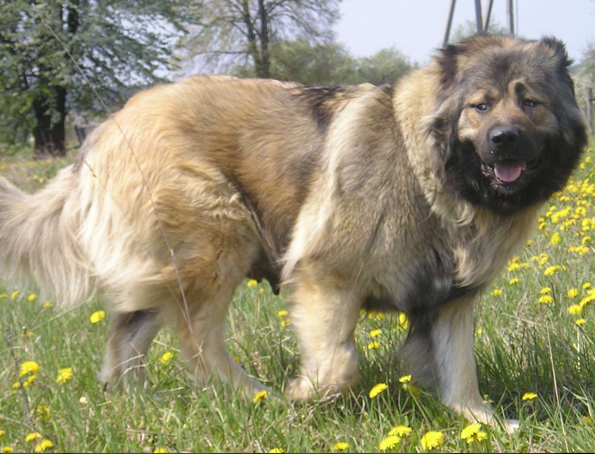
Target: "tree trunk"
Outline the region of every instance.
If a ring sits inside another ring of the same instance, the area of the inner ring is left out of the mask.
[[[257,66],[257,73],[260,72],[259,77],[266,78],[270,78],[270,68],[271,64],[269,50],[269,18],[265,6],[264,0],[259,0],[259,7],[260,29],[259,35],[261,47],[260,69]]]
[[[51,157],[64,156],[66,152],[65,147],[65,128],[66,106],[66,89],[63,87],[54,87],[54,97],[55,105],[53,106],[58,118],[52,119],[51,115],[52,109],[50,105],[51,100],[47,98],[37,98],[33,104],[33,109],[36,120],[36,125],[33,132],[35,142],[34,149],[34,159],[41,159]]]

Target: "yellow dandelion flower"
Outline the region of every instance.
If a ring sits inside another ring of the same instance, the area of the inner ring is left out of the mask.
[[[585,291],[586,290],[592,287],[591,283],[587,282],[583,284],[582,287]]]
[[[71,368],[64,368],[59,370],[56,382],[60,384],[63,384],[67,382],[73,378],[73,369]]]
[[[47,301],[43,304],[43,308],[48,309],[48,308],[52,308],[53,307],[53,303],[51,301]]]
[[[47,421],[50,419],[51,415],[50,409],[49,408],[42,405],[38,405],[36,408],[36,413],[42,420]]]
[[[247,286],[251,288],[256,287],[258,286],[258,282],[256,280],[252,279],[247,282]]]
[[[545,295],[551,293],[551,288],[547,287],[545,287],[540,290],[540,294]]]
[[[544,275],[547,276],[551,276],[555,274],[557,272],[563,268],[560,266],[551,266],[547,268],[546,268],[544,272]]]
[[[584,246],[585,246],[592,243],[592,238],[590,236],[586,236],[581,240],[581,244]]]
[[[480,328],[476,330],[475,329],[475,334],[476,336],[480,336],[483,332],[484,331]]]
[[[575,323],[578,326],[583,326],[586,322],[587,321],[583,318],[580,318],[576,320]]]
[[[511,280],[510,278],[509,284],[512,285],[517,284],[519,282],[519,278],[512,278]]]
[[[166,448],[162,447],[158,448],[157,448],[152,452],[155,453],[166,453],[168,452]]]
[[[480,442],[486,439],[487,439],[487,433],[482,431],[480,431],[475,435],[476,441]]]
[[[569,298],[574,298],[578,296],[579,294],[579,290],[576,288],[572,288],[568,290],[567,294]]]
[[[93,313],[90,317],[90,322],[93,324],[99,323],[101,321],[105,318],[105,311],[101,310]]]
[[[36,432],[31,432],[33,433],[29,433],[25,438],[25,442],[30,442],[43,437],[40,433]]]
[[[11,300],[15,300],[18,296],[20,291],[16,290],[11,293]]]
[[[282,450],[284,449],[278,448],[274,448],[268,451],[270,453],[275,453],[277,454],[285,452]]]
[[[582,307],[590,303],[594,300],[595,300],[595,295],[590,295],[584,298],[583,298],[579,304]]]
[[[35,446],[34,451],[37,452],[43,452],[47,450],[47,449],[51,449],[54,445],[50,440],[46,439],[45,439]]]
[[[13,453],[14,451],[12,447],[8,446],[4,446],[2,449],[2,452],[5,453]]]
[[[439,446],[443,445],[444,441],[444,436],[442,432],[434,431],[430,431],[423,435],[421,442],[422,448],[427,450],[431,450]]]
[[[389,431],[389,435],[392,436],[396,436],[403,437],[411,434],[413,430],[409,427],[404,425],[398,425]]]
[[[393,435],[394,436],[389,436],[383,439],[380,443],[378,447],[379,449],[384,451],[385,450],[394,448],[401,440],[401,438]]]
[[[267,398],[268,394],[268,391],[264,390],[262,391],[261,391],[254,396],[253,401],[254,403],[258,403]]]
[[[281,320],[280,323],[281,327],[285,327],[289,324],[289,320],[285,319]]]
[[[334,444],[333,449],[336,450],[342,451],[348,449],[350,445],[346,442],[338,442]]]
[[[400,313],[399,316],[397,324],[397,328],[401,331],[405,331],[407,330],[409,326],[409,322],[405,313]]]
[[[279,318],[287,317],[288,315],[288,311],[284,310],[280,310],[282,311],[279,311],[277,315],[278,315]]]
[[[3,293],[1,294],[0,295],[0,299],[4,299],[8,298],[8,297],[7,293]]]
[[[462,440],[463,438],[469,445],[475,441],[481,441],[487,439],[487,433],[480,431],[482,425],[478,423],[479,424],[470,424],[464,428],[460,435]]]
[[[19,376],[22,377],[29,374],[35,374],[39,372],[40,368],[38,363],[34,361],[26,361],[21,364],[20,369]]]
[[[411,393],[416,396],[420,394],[419,390],[414,386],[411,384],[412,376],[410,375],[406,375],[399,378],[399,382],[402,383],[402,389]]]
[[[382,334],[382,330],[380,329],[377,329],[370,331],[369,335],[373,338],[380,336]]]
[[[500,289],[494,289],[491,294],[494,296],[501,296],[503,293],[504,292]]]
[[[32,302],[36,300],[37,296],[36,294],[30,294],[27,299],[28,299],[29,302]]]
[[[526,401],[526,400],[530,401],[536,398],[537,396],[537,394],[532,392],[527,392],[523,394],[522,399],[522,400]]]
[[[520,269],[521,269],[521,265],[517,262],[513,262],[515,263],[510,263],[508,266],[508,271],[516,271]]]
[[[542,253],[537,257],[537,261],[540,267],[546,264],[549,259],[549,255],[544,253]]]
[[[161,362],[161,364],[165,365],[169,363],[174,356],[174,353],[168,351],[162,355],[160,360]]]
[[[367,349],[378,349],[380,346],[379,342],[375,341],[373,342],[372,342],[367,345]]]
[[[367,315],[368,319],[372,319],[381,320],[384,318],[384,313],[375,311],[371,311],[367,313]]]
[[[17,389],[21,388],[22,385],[21,384],[18,380],[17,382],[13,383],[12,387],[13,389]]]
[[[549,295],[544,295],[540,297],[538,301],[541,303],[546,304],[552,303],[554,298]]]
[[[28,387],[34,383],[36,379],[36,375],[30,375],[22,384],[23,389]]]
[[[557,232],[555,232],[552,236],[550,240],[550,245],[554,246],[558,245],[561,241],[561,237],[559,233]]]
[[[379,383],[372,387],[372,388],[369,393],[369,398],[374,398],[388,388],[386,384],[382,383]]]
[[[572,315],[579,315],[582,313],[583,307],[583,306],[574,304],[576,305],[572,305],[566,310]]]
[[[534,242],[533,240],[528,240],[526,243],[526,247],[530,247]]]

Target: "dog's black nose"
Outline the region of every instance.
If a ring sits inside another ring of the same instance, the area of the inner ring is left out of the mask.
[[[511,126],[503,126],[501,127],[495,127],[490,131],[489,136],[491,143],[495,146],[499,148],[506,148],[514,145],[519,139],[520,132],[519,128]]]

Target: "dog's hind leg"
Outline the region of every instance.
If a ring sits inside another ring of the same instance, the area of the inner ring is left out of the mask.
[[[124,379],[125,383],[143,385],[145,381],[145,357],[152,341],[160,330],[162,323],[158,311],[148,310],[142,310],[126,313],[119,312],[115,313],[110,329],[110,335],[100,375],[100,380],[105,383],[114,380]]]
[[[213,379],[231,385],[246,397],[251,398],[259,392],[268,389],[257,381],[249,377],[242,367],[233,360],[227,351],[225,344],[226,325],[225,320],[235,287],[234,283],[229,283],[220,287],[217,293],[207,296],[203,293],[200,301],[194,300],[187,310],[181,309],[179,313],[177,324],[177,331],[183,357],[188,361],[188,365],[197,384],[202,385]],[[191,299],[193,295],[188,295]]]

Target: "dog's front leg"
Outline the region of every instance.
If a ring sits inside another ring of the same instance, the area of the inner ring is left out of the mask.
[[[344,285],[334,278],[302,270],[296,276],[291,303],[291,320],[297,336],[302,357],[302,369],[300,375],[289,384],[285,393],[291,400],[305,400],[344,392],[357,382],[357,372],[358,362],[354,336],[355,327],[358,319],[360,306],[357,289],[350,285]]]
[[[451,409],[463,414],[469,421],[495,425],[494,411],[483,402],[479,391],[474,350],[474,307],[472,297],[454,302],[440,311],[437,318],[431,329],[431,344],[434,358],[435,370],[439,384],[442,399]],[[506,430],[510,432],[515,430],[518,426],[518,422],[514,420],[506,420],[505,425]]]

